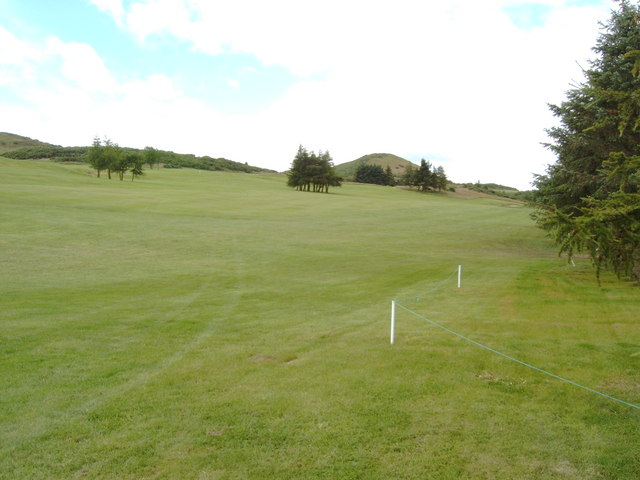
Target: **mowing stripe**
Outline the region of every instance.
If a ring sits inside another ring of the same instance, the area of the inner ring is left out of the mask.
[[[583,389],[606,398],[633,408],[640,410],[640,406],[630,403],[593,389],[582,385],[524,362],[494,349],[471,339],[465,336],[447,328],[442,325],[423,316],[413,311],[396,301],[396,305],[402,308],[406,311],[428,322],[432,325],[452,334],[468,342],[529,368],[564,382]]]
[[[446,284],[452,277],[458,273],[458,269],[456,269],[445,279],[436,284],[428,290],[419,295],[402,299],[400,300],[396,300],[397,302],[404,301],[419,301],[423,297],[437,290]]]

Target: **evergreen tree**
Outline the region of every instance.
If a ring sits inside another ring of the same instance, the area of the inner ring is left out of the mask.
[[[385,185],[394,186],[396,182],[392,172],[391,168],[388,164],[387,166],[384,173],[385,173]]]
[[[613,12],[593,49],[598,55],[585,72],[585,82],[567,93],[567,99],[560,105],[551,105],[550,109],[560,120],[561,126],[547,130],[554,143],[547,146],[558,156],[556,163],[548,167],[547,174],[535,177],[537,210],[534,216],[539,226],[551,232],[562,253],[566,253],[571,258],[574,252],[587,251],[596,267],[596,275],[603,267],[611,268],[616,274],[640,278],[640,124],[640,79],[638,75],[638,53],[640,49],[639,6],[621,0],[619,9]]]
[[[306,191],[323,192],[328,193],[329,187],[333,187],[340,186],[342,180],[335,172],[333,165],[332,159],[328,151],[324,152],[320,151],[318,155],[313,152],[309,152],[300,144],[297,153],[287,174],[287,185],[295,188],[300,191]]]
[[[383,168],[379,165],[372,165],[364,163],[357,166],[355,177],[355,181],[361,183],[366,183],[382,185],[388,185],[389,180]]]
[[[448,179],[442,166],[438,166],[434,173],[434,182],[433,187],[440,191],[447,189],[446,188],[448,183]]]
[[[406,168],[404,173],[401,178],[401,184],[409,186],[415,186],[417,183],[417,170],[410,164]]]
[[[415,182],[415,186],[418,186],[421,191],[425,191],[429,189],[428,188],[433,186],[433,181],[434,181],[431,162],[427,162],[424,158],[421,160],[421,164],[416,176]]]

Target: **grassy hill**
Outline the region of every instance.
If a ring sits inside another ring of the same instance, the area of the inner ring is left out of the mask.
[[[418,166],[403,158],[389,153],[375,153],[373,154],[365,155],[355,160],[337,165],[335,168],[337,173],[345,179],[348,180],[353,180],[358,166],[362,164],[375,165],[380,165],[384,170],[388,166],[390,167],[394,176],[401,176],[409,165],[416,167]]]
[[[0,152],[9,158],[26,160],[43,159],[59,162],[70,162],[85,163],[90,146],[64,147],[49,144],[12,134],[4,133],[0,135],[0,148],[3,144],[7,148]],[[167,168],[191,168],[216,171],[229,171],[249,173],[277,173],[273,170],[257,167],[223,158],[213,158],[209,156],[196,156],[192,154],[181,154],[170,151],[158,150],[158,159],[160,164]],[[141,149],[122,147],[125,152],[143,153]]]
[[[52,147],[53,145],[26,137],[6,132],[0,132],[0,154],[6,152],[16,150],[27,147]]]
[[[455,194],[427,195],[366,185],[346,185],[330,194],[301,193],[285,187],[284,175],[243,175],[187,169],[154,169],[134,183],[97,179],[84,165],[0,159],[0,379],[0,479],[146,478],[241,479],[507,479],[636,480],[640,465],[640,416],[637,410],[547,376],[474,345],[431,325],[426,318],[513,357],[630,402],[640,404],[640,305],[637,288],[606,275],[599,287],[588,260],[577,258],[575,268],[563,261],[520,203],[492,198],[462,198]],[[397,309],[395,345],[389,346],[389,312],[392,298],[421,316]],[[456,288],[456,265],[463,265],[462,289]]]

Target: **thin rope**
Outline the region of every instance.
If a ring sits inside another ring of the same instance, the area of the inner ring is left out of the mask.
[[[419,301],[423,297],[429,294],[445,285],[452,277],[458,273],[458,269],[456,269],[445,279],[438,283],[434,286],[428,290],[419,295],[403,299],[396,301]]]
[[[485,345],[471,339],[465,336],[447,328],[442,325],[427,318],[409,309],[396,301],[396,305],[402,308],[406,311],[416,316],[425,320],[431,324],[460,338],[466,341],[496,354],[534,370],[564,382],[575,386],[617,402],[621,403],[627,406],[640,410],[640,406],[633,404],[609,395],[577,383],[539,368],[510,356]]]

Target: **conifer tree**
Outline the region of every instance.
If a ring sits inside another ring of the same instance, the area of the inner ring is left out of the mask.
[[[306,191],[323,192],[328,193],[329,187],[335,187],[340,186],[342,180],[335,172],[333,165],[332,159],[328,151],[324,152],[320,151],[317,155],[313,152],[309,152],[301,144],[292,163],[291,167],[287,174],[287,185],[295,188],[300,191]]]
[[[609,268],[621,276],[640,278],[640,80],[638,76],[640,41],[640,8],[628,1],[621,1],[604,27],[594,49],[598,56],[585,72],[585,82],[567,93],[567,98],[561,105],[551,105],[550,110],[560,119],[561,125],[547,131],[554,143],[547,146],[557,155],[556,163],[548,167],[546,175],[537,176],[535,183],[537,208],[534,216],[539,226],[551,232],[561,252],[570,257],[576,252],[588,252],[595,266],[597,276],[602,268]]]

